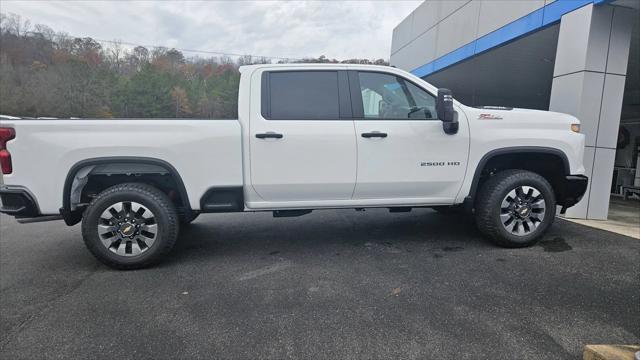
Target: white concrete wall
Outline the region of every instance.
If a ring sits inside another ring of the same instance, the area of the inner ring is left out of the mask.
[[[503,0],[426,0],[394,29],[391,50],[391,65],[410,71],[450,52],[462,46],[542,7],[552,0],[507,1]]]

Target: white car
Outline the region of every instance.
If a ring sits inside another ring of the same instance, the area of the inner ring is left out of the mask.
[[[390,67],[358,65],[292,64],[286,65],[254,65],[241,67],[237,119],[122,119],[36,120],[2,119],[0,125],[0,157],[4,184],[0,186],[1,211],[25,222],[62,219],[70,226],[81,221],[84,240],[89,250],[100,260],[116,269],[142,268],[158,261],[173,248],[181,224],[187,224],[201,213],[273,211],[274,216],[299,216],[317,209],[384,207],[394,211],[408,211],[415,207],[431,207],[445,211],[466,211],[475,215],[479,230],[498,245],[510,247],[530,246],[551,226],[558,206],[562,211],[580,200],[587,186],[583,163],[584,140],[577,118],[565,114],[521,109],[468,107],[454,100],[448,89],[438,89],[409,73]]]

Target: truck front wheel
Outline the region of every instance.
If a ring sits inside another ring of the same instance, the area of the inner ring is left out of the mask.
[[[546,179],[535,173],[524,170],[507,170],[498,173],[486,181],[480,189],[476,204],[476,221],[480,231],[497,245],[510,248],[531,246],[536,243],[551,225],[555,218],[556,202],[553,188]]]
[[[111,267],[119,269],[133,269],[146,267],[160,261],[174,246],[178,233],[178,217],[175,209],[168,196],[156,188],[149,185],[137,183],[123,183],[109,188],[100,193],[89,205],[85,211],[82,223],[82,231],[85,244],[90,251],[98,260]]]

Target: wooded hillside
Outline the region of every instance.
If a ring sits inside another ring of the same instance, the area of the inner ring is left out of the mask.
[[[237,116],[237,97],[239,77],[238,66],[255,63],[270,63],[271,59],[248,56],[236,57],[187,57],[179,50],[162,47],[125,46],[117,42],[101,42],[89,37],[73,37],[56,31],[44,25],[34,25],[15,14],[0,14],[0,114],[26,117],[139,118],[162,117],[232,118]],[[286,60],[277,62],[339,62],[322,56],[318,58]],[[340,62],[387,64],[384,60],[351,59]]]

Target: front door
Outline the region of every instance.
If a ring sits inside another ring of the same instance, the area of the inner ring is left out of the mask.
[[[256,193],[266,202],[289,202],[315,200],[350,200],[355,187],[356,171],[356,143],[348,87],[347,71],[323,70],[307,70],[301,71],[293,70],[256,72],[251,84],[260,84],[252,89],[253,98],[262,99],[260,104],[252,105],[249,134],[250,140],[251,183]],[[254,110],[254,105],[260,106]]]
[[[458,114],[460,125],[458,134],[448,135],[443,131],[442,122],[437,119],[436,104],[436,96],[407,79],[389,73],[360,71],[350,73],[351,86],[359,90],[359,96],[352,90],[354,101],[354,116],[361,118],[355,120],[358,154],[358,172],[354,199],[399,199],[406,203],[408,199],[416,199],[415,203],[438,204],[449,204],[453,202],[464,179],[469,147],[468,126],[463,114]]]

